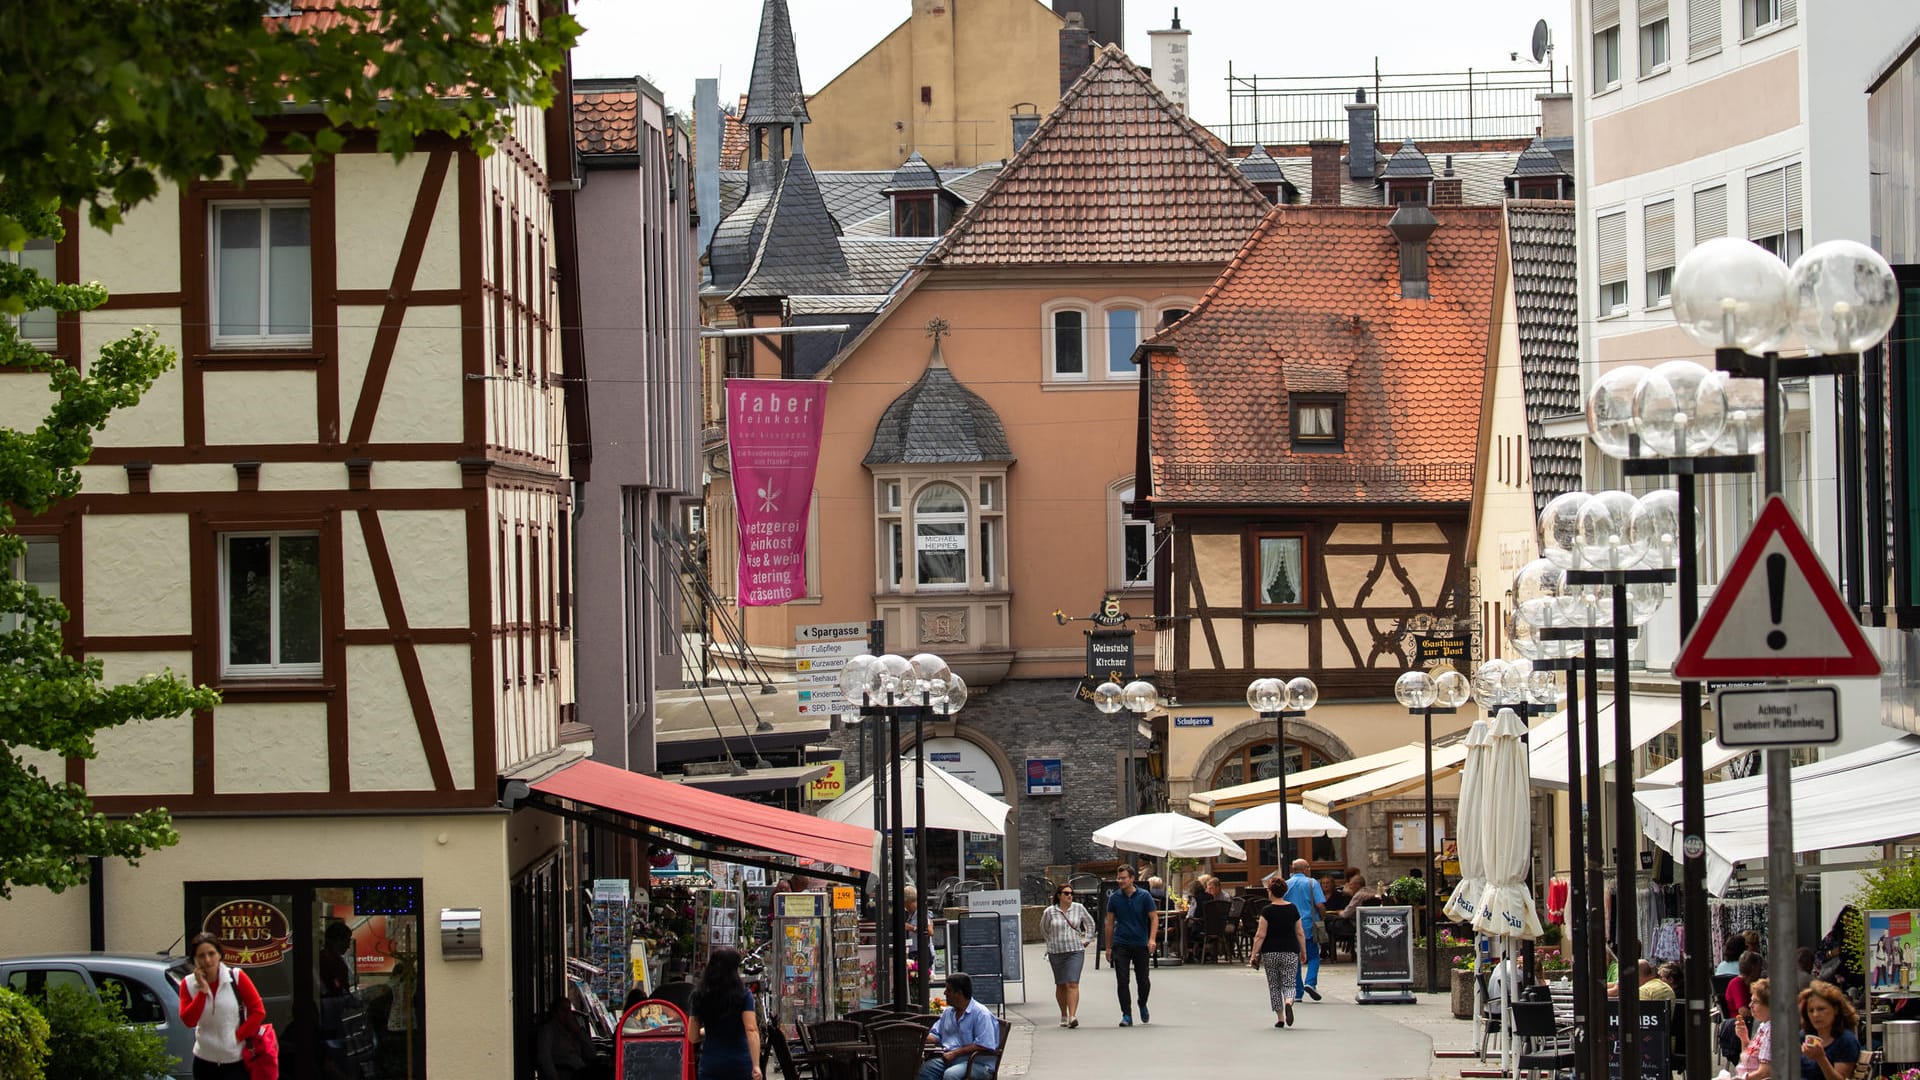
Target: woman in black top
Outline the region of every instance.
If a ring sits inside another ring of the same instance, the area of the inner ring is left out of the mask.
[[[1264,968],[1269,990],[1270,1005],[1276,1014],[1275,1028],[1291,1026],[1293,1022],[1293,1004],[1299,961],[1305,950],[1305,935],[1298,908],[1285,899],[1286,892],[1284,880],[1276,878],[1267,885],[1272,900],[1262,912],[1254,941],[1250,965]]]
[[[730,948],[714,948],[702,978],[692,995],[689,1009],[693,1040],[701,1046],[697,1075],[700,1080],[761,1080],[759,1036],[753,998],[739,976],[741,954]]]

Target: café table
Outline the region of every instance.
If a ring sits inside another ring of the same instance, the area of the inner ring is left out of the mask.
[[[862,1063],[874,1059],[874,1047],[869,1043],[862,1041],[848,1042],[817,1042],[813,1044],[813,1052],[827,1061],[828,1073],[832,1080],[858,1080],[862,1071]]]

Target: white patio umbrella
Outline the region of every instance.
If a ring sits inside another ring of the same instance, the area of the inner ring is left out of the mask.
[[[1007,818],[1012,808],[1009,804],[984,793],[931,763],[925,763],[925,797],[928,827],[1005,836]],[[846,823],[870,825],[873,820],[873,777],[869,776],[823,807],[817,817]],[[914,793],[915,762],[912,757],[902,757],[893,774],[903,796],[903,824],[907,829],[918,825]]]
[[[1177,813],[1165,812],[1132,816],[1112,823],[1091,834],[1095,843],[1120,850],[1161,857],[1220,857],[1239,858],[1245,856],[1242,843],[1208,823]]]
[[[1278,802],[1254,806],[1236,813],[1216,828],[1226,836],[1240,840],[1265,840],[1274,838],[1278,834],[1279,824]],[[1297,803],[1287,803],[1287,824],[1289,837],[1317,837],[1340,838],[1349,835],[1346,827],[1330,817],[1312,812]]]
[[[1486,762],[1490,728],[1484,717],[1473,722],[1465,741],[1467,756],[1463,767],[1457,806],[1457,850],[1461,879],[1443,906],[1444,915],[1455,921],[1471,922],[1475,919],[1485,884],[1485,863],[1481,849],[1482,819],[1486,811],[1484,801]]]
[[[1481,805],[1484,809],[1480,842],[1486,880],[1474,922],[1475,931],[1496,939],[1503,966],[1511,959],[1517,942],[1537,938],[1542,929],[1525,879],[1531,859],[1529,756],[1522,740],[1527,728],[1513,710],[1502,707],[1495,720],[1486,753]],[[1513,978],[1502,978],[1501,1005],[1503,1041],[1503,1067],[1510,1068],[1512,1045],[1511,986]]]

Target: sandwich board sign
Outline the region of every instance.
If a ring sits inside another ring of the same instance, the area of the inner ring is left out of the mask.
[[[1789,679],[1879,676],[1880,664],[1826,570],[1781,496],[1770,498],[1672,666],[1674,675],[1682,679]]]

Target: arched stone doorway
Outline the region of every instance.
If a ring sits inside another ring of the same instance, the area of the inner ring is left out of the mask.
[[[1275,777],[1275,729],[1271,724],[1260,721],[1239,726],[1222,734],[1203,752],[1192,773],[1195,790],[1209,790]],[[1328,730],[1307,720],[1291,719],[1286,724],[1286,767],[1288,775],[1349,759],[1354,755],[1345,742]],[[1255,884],[1282,864],[1274,839],[1248,843],[1250,859],[1233,862],[1214,860],[1213,872],[1226,884],[1235,888]],[[1310,860],[1314,874],[1336,873],[1349,864],[1345,839],[1314,838],[1292,841],[1292,851]],[[1216,811],[1211,820],[1217,824],[1229,819],[1236,810]]]
[[[1001,888],[1016,888],[1020,880],[1019,801],[1015,796],[1017,777],[1010,758],[992,738],[959,724],[937,723],[927,729],[927,760],[986,794],[1014,806],[1007,817],[1005,837],[936,829],[930,831],[928,865],[923,877],[928,887],[935,887],[950,877],[972,880],[981,877],[981,859],[991,853],[1003,866],[998,875]],[[903,757],[912,757],[913,745],[910,735],[903,739]],[[911,781],[902,788],[903,795],[911,797]]]

